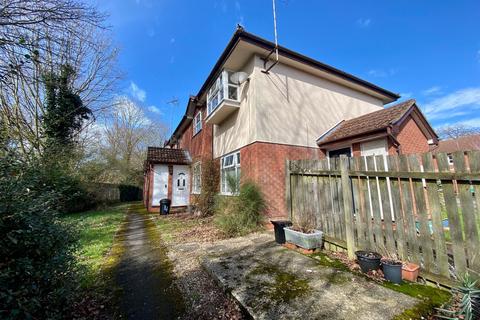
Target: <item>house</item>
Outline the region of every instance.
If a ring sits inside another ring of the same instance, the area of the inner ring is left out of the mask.
[[[159,212],[160,200],[166,198],[171,199],[171,203],[172,207],[185,207],[189,205],[190,201],[190,180],[189,176],[191,159],[188,151],[178,149],[164,148],[148,147],[144,171],[145,172],[143,201],[145,206],[149,212]]]
[[[342,154],[350,156],[387,155],[402,154],[423,153],[431,151],[438,143],[438,136],[428,122],[416,104],[415,100],[412,99],[390,107],[347,120],[343,120],[328,130],[317,139],[317,145],[321,148],[322,152],[331,157],[338,156]]]
[[[438,144],[438,147],[434,149],[434,153],[438,153],[442,152],[450,154],[459,151],[471,151],[480,150],[480,134],[473,134],[471,135],[462,136],[454,139],[441,140]]]
[[[184,115],[165,147],[188,152],[190,159],[191,202],[201,191],[201,167],[204,159],[214,159],[220,171],[220,181],[219,192],[224,195],[232,195],[226,176],[256,182],[262,189],[268,206],[267,215],[272,218],[283,217],[287,214],[285,199],[285,159],[322,158],[333,151],[328,148],[350,146],[345,139],[318,146],[317,139],[321,133],[327,132],[324,139],[333,139],[335,132],[348,124],[348,120],[383,110],[384,105],[395,101],[400,97],[394,93],[335,68],[268,41],[250,33],[239,26],[196,95],[190,97]],[[413,104],[398,111],[398,116],[402,115],[420,125],[427,139],[437,139],[432,129],[423,122],[424,118]],[[379,128],[378,136],[374,136],[372,132],[361,132],[365,135],[372,134],[370,138],[383,138],[398,128],[393,125]],[[410,120],[402,120],[403,127],[412,125]],[[152,172],[147,171],[150,181],[154,180]]]
[[[480,134],[473,134],[459,137],[454,139],[450,139],[444,140],[439,141],[438,145],[433,151],[433,153],[448,153],[449,164],[453,165],[453,153],[457,151],[476,151],[480,150]]]

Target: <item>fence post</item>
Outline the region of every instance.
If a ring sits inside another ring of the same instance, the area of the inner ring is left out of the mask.
[[[348,255],[349,259],[354,259],[355,255],[354,256],[355,246],[354,241],[353,218],[353,211],[352,202],[353,204],[352,193],[348,172],[348,158],[344,155],[340,155],[340,166],[342,187],[343,201],[343,208],[345,219],[347,250]]]
[[[285,165],[285,197],[287,213],[289,217],[289,219],[292,219],[292,213],[291,192],[291,181],[290,164],[290,160],[286,160]]]

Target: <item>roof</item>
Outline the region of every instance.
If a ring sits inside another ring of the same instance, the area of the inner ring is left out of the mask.
[[[474,134],[476,135],[471,135],[460,137],[455,139],[451,139],[439,141],[438,146],[434,151],[434,153],[444,152],[447,153],[452,153],[456,151],[465,151],[480,150],[480,134]]]
[[[247,32],[243,27],[238,26],[234,34],[212,69],[206,80],[198,92],[196,96],[191,96],[185,114],[172,135],[170,142],[171,143],[183,133],[187,125],[192,121],[193,117],[192,111],[190,107],[190,102],[194,99],[201,98],[215,80],[225,63],[232,53],[238,43],[242,40],[264,49],[268,52],[274,50],[276,45],[272,42]],[[401,97],[397,94],[382,88],[364,80],[326,64],[308,57],[279,45],[278,50],[279,55],[308,65],[369,89],[378,93],[388,98],[390,103]]]
[[[344,139],[385,129],[401,120],[408,111],[415,105],[415,99],[411,99],[395,105],[391,107],[376,111],[351,119],[342,121],[336,126],[325,133],[317,140],[317,144],[324,144]]]
[[[148,147],[147,154],[147,162],[154,163],[160,163],[183,164],[191,164],[191,158],[189,152],[185,150],[181,149],[166,148],[154,147]]]

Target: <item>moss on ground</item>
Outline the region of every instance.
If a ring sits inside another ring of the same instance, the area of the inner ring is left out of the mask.
[[[266,296],[271,300],[278,303],[288,302],[296,298],[301,297],[309,293],[311,289],[306,279],[302,279],[292,273],[280,270],[275,266],[264,264],[259,264],[246,278],[255,283],[255,288],[262,291],[262,295]],[[258,276],[266,275],[273,276],[274,282],[263,281],[258,278]]]
[[[385,281],[381,285],[392,290],[411,296],[420,300],[413,308],[406,310],[401,314],[395,317],[394,320],[403,320],[420,319],[424,318],[433,312],[435,308],[442,306],[450,300],[452,296],[448,291],[430,286],[416,283],[404,282],[400,285]],[[351,271],[343,262],[338,259],[333,258],[322,252],[315,252],[316,253],[307,256],[311,257],[320,265],[334,268],[341,271],[347,271],[364,277],[368,279],[363,273]]]
[[[176,284],[175,286],[174,266],[168,257],[168,249],[164,244],[156,225],[149,217],[145,221],[145,229],[149,238],[150,246],[156,249],[155,251],[156,264],[153,272],[160,280],[158,284],[159,288],[167,298],[162,300],[163,305],[159,308],[172,308],[175,310],[175,314],[182,315],[185,311],[185,303],[182,295]]]
[[[319,251],[309,255],[311,258],[315,259],[317,263],[323,266],[331,267],[342,271],[346,271],[350,272],[350,270],[344,263],[337,259],[329,257],[328,255],[324,253]]]
[[[417,303],[413,308],[406,310],[401,314],[393,318],[396,320],[400,320],[419,319],[432,313],[432,311],[448,302],[452,298],[450,292],[430,286],[415,283],[405,282],[399,285],[388,282],[384,282],[382,285],[388,288],[408,295],[419,299],[421,302]]]

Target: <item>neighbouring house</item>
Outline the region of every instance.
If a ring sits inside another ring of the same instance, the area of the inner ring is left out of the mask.
[[[334,157],[343,154],[351,156],[387,155],[421,153],[432,151],[438,144],[438,136],[428,122],[416,104],[415,100],[412,99],[393,106],[357,117],[346,120],[343,120],[328,130],[318,138],[317,144],[325,154],[330,157]]]
[[[448,155],[450,164],[453,164],[453,158],[452,154],[457,151],[475,151],[480,150],[480,134],[471,134],[473,135],[462,136],[454,139],[440,140],[437,147],[432,151],[435,153],[447,153]]]
[[[332,156],[336,148],[352,147],[358,143],[387,138],[392,140],[392,145],[401,149],[428,149],[427,140],[436,141],[437,137],[413,101],[406,102],[401,106],[388,109],[382,120],[385,126],[371,124],[372,132],[361,132],[366,139],[355,141],[356,137],[343,139],[321,147],[317,146],[317,139],[321,133],[326,132],[325,139],[332,136],[352,119],[357,119],[366,114],[382,113],[385,105],[397,100],[399,95],[330,66],[275,44],[250,33],[239,27],[233,36],[196,95],[190,97],[184,115],[165,147],[187,152],[191,159],[190,172],[190,201],[194,200],[196,195],[201,193],[201,174],[202,162],[206,159],[216,160],[220,173],[219,192],[224,195],[232,195],[226,176],[256,182],[262,189],[268,205],[267,215],[271,218],[286,217],[285,188],[286,160],[324,158],[328,152]],[[146,175],[148,194],[157,188],[155,172],[148,168]],[[421,146],[410,145],[408,133],[412,130],[425,137],[420,139]],[[373,129],[378,129],[377,135],[373,135]]]

